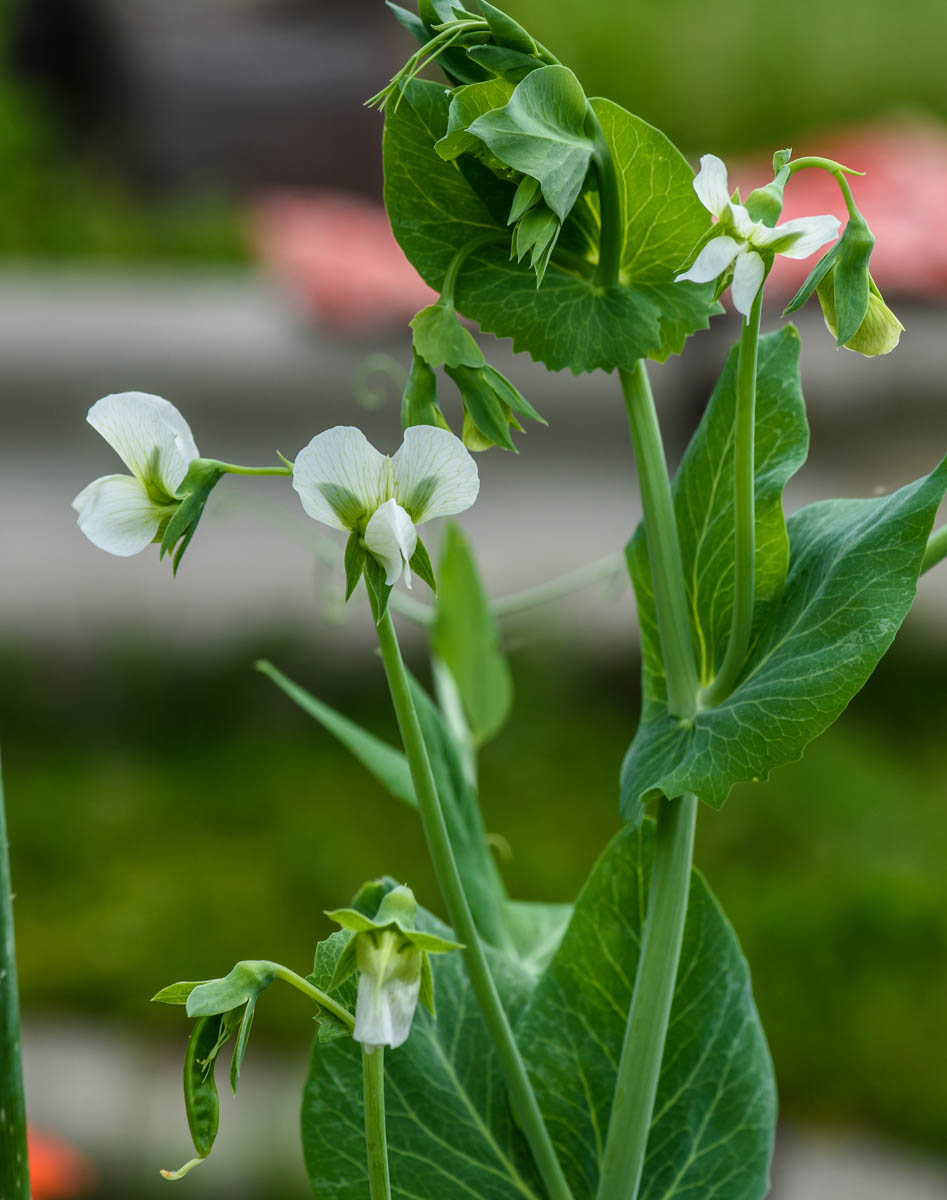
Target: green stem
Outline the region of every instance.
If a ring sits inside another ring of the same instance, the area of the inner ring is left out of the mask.
[[[632,1002],[620,1062],[596,1200],[635,1200],[640,1186],[680,956],[687,907],[697,805],[696,797],[689,794],[675,800],[661,800],[658,813],[648,905]]]
[[[272,969],[274,977],[282,980],[306,995],[327,1011],[331,1013],[350,1029],[354,1029],[354,1018],[347,1010],[330,996],[291,970],[277,963],[266,963]]]
[[[669,713],[684,720],[691,720],[695,716],[698,685],[681,554],[666,461],[648,376],[643,362],[639,360],[633,369],[620,369],[619,374],[625,400],[638,472],[662,654],[664,662]]]
[[[20,1023],[9,853],[2,781],[0,774],[0,1146],[0,1196],[5,1200],[29,1200],[30,1188],[25,1103],[22,1068]]]
[[[454,307],[454,294],[458,275],[463,264],[473,253],[489,244],[497,244],[508,241],[508,234],[494,230],[474,238],[459,249],[450,262],[445,273],[441,289],[441,303],[446,306]]]
[[[370,1051],[364,1047],[362,1052],[364,1112],[366,1144],[371,1200],[390,1200],[391,1194],[387,1150],[384,1087],[384,1046],[377,1046]]]
[[[922,560],[921,569],[922,574],[947,557],[947,525],[944,525],[930,536],[924,556]]]
[[[557,1158],[509,1022],[492,978],[465,894],[451,846],[436,787],[390,612],[386,611],[377,625],[379,644],[395,712],[416,793],[429,852],[454,932],[465,947],[463,952],[469,980],[503,1070],[512,1107],[530,1148],[551,1200],[573,1200]]]
[[[803,169],[812,168],[822,169],[834,175],[843,174],[861,176],[865,173],[845,166],[837,161],[818,156],[806,156],[790,161],[787,166],[790,176]]]
[[[599,258],[594,277],[594,284],[600,288],[618,287],[624,231],[620,188],[612,154],[595,111],[589,102],[586,119],[593,139],[593,158],[598,178],[601,227],[600,231]]]
[[[246,476],[292,476],[292,467],[287,466],[277,467],[263,467],[255,468],[220,462],[214,459],[217,466],[225,473]]]
[[[752,631],[755,586],[755,413],[758,349],[763,290],[762,285],[753,303],[750,314],[742,323],[736,386],[736,408],[734,434],[734,585],[730,635],[723,661],[713,681],[700,695],[700,707],[711,708],[730,694],[744,665]]]

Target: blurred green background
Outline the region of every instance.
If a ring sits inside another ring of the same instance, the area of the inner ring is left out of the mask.
[[[264,655],[329,702],[393,739],[379,670],[369,649],[331,657],[296,631],[262,625],[196,648],[164,644],[142,628],[137,637],[78,636],[64,648],[0,626],[0,728],[13,851],[23,1002],[29,1018],[90,1014],[147,1036],[170,1036],[177,1015],[150,1011],[146,999],[167,981],[223,974],[238,957],[273,957],[301,969],[327,926],[320,912],[343,902],[362,880],[387,871],[410,881],[424,902],[439,908],[416,822],[250,667]],[[915,624],[839,724],[769,785],[739,788],[721,814],[702,813],[697,858],[743,941],[774,1055],[785,1114],[835,1125],[857,1123],[934,1149],[947,1149],[947,1074],[943,1070],[947,992],[946,659]],[[510,0],[508,9],[575,68],[590,92],[607,94],[659,125],[691,156],[802,144],[818,130],[910,112],[947,120],[943,0],[801,0],[775,9],[745,0],[669,0],[661,6],[590,0]],[[3,268],[115,265],[189,273],[253,263],[245,211],[256,185],[228,174],[158,183],[132,168],[119,143],[96,131],[77,139],[61,100],[22,70],[0,77],[0,251]],[[483,804],[514,896],[554,900],[571,898],[617,823],[617,770],[635,724],[638,667],[630,656],[575,650],[566,631],[552,625],[513,654],[519,702],[510,725],[482,757]],[[276,994],[260,1007],[255,1037],[304,1053],[308,1030],[292,1000]],[[390,72],[407,46],[380,4],[356,4],[362,24],[351,37],[376,37]],[[255,4],[261,24],[306,6]],[[0,0],[3,42],[10,43],[15,0]],[[328,5],[310,4],[311,20],[340,24]],[[355,93],[368,95],[379,83],[366,69]]]

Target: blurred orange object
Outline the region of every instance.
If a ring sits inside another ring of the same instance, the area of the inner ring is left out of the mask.
[[[308,193],[274,192],[257,202],[253,220],[254,240],[263,262],[313,316],[326,326],[337,331],[356,332],[406,320],[436,298],[408,262],[392,235],[383,206],[359,197],[331,192]]]
[[[28,1130],[28,1147],[32,1200],[55,1200],[80,1196],[87,1192],[94,1181],[95,1173],[91,1164],[81,1153],[66,1143],[53,1136]]]

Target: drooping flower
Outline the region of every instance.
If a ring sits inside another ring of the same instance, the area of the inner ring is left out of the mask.
[[[316,520],[337,529],[348,530],[383,567],[389,587],[403,577],[410,587],[411,563],[419,547],[417,526],[438,516],[458,514],[472,505],[480,489],[477,465],[460,440],[445,429],[424,425],[407,428],[402,446],[391,458],[378,452],[357,428],[342,425],[319,434],[298,454],[293,465],[293,483],[305,511]]]
[[[460,944],[414,928],[418,904],[410,888],[399,886],[386,893],[373,919],[354,908],[327,912],[330,918],[353,935],[338,960],[330,987],[330,992],[357,971],[359,976],[353,1037],[370,1053],[379,1046],[398,1047],[408,1038],[418,1000],[434,1013],[433,977],[428,956],[462,948]]]
[[[832,215],[797,218],[771,228],[761,221],[754,220],[744,206],[731,200],[728,188],[727,171],[723,162],[713,154],[701,157],[701,169],[694,180],[694,188],[702,204],[717,220],[713,234],[700,250],[695,261],[687,271],[676,276],[676,281],[707,283],[732,272],[732,297],[734,305],[744,316],[748,316],[767,270],[767,263],[777,253],[796,259],[806,258],[839,234],[840,221]]]
[[[88,413],[88,422],[102,435],[131,471],[131,475],[115,474],[96,479],[74,498],[72,505],[77,512],[79,528],[99,548],[119,556],[132,556],[157,539],[181,504],[177,494],[192,461],[200,457],[188,425],[174,405],[158,396],[137,391],[108,395],[95,403]]]

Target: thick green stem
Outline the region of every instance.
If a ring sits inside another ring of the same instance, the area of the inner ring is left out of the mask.
[[[0,1196],[5,1200],[29,1200],[30,1190],[25,1104],[21,1052],[21,1038],[9,854],[2,782],[0,774]]]
[[[947,524],[931,534],[921,565],[922,574],[947,557]]]
[[[362,1048],[364,1113],[365,1130],[371,1200],[390,1200],[391,1195],[387,1151],[384,1087],[384,1046],[379,1046],[370,1051]]]
[[[463,953],[470,984],[499,1059],[513,1108],[547,1189],[550,1200],[573,1200],[554,1150],[514,1036],[487,963],[455,861],[408,680],[390,613],[386,611],[377,625],[379,644],[393,703],[418,802],[429,852],[455,935],[465,946]]]
[[[619,375],[625,399],[638,473],[661,646],[665,669],[669,713],[684,720],[691,720],[696,712],[697,678],[680,547],[664,450],[647,373],[643,362],[639,360],[632,370],[621,369]]]
[[[641,1180],[677,974],[687,907],[697,805],[696,796],[687,795],[675,800],[662,800],[659,807],[646,922],[644,927],[634,992],[622,1051],[604,1155],[597,1200],[636,1200]]]
[[[736,389],[736,408],[734,438],[734,585],[730,635],[723,662],[712,683],[700,694],[700,707],[709,708],[725,699],[731,692],[743,668],[751,637],[755,594],[755,410],[759,335],[763,290],[761,286],[749,314],[742,323]]]
[[[590,102],[587,111],[587,123],[593,139],[593,158],[598,178],[601,226],[600,232],[599,259],[595,272],[594,282],[597,287],[609,288],[618,286],[624,233],[620,187],[612,154],[597,116]]]

